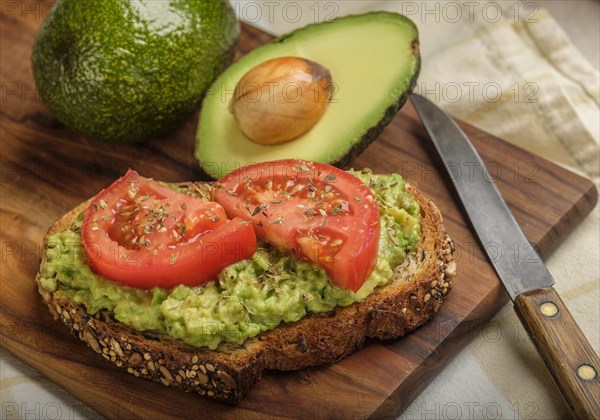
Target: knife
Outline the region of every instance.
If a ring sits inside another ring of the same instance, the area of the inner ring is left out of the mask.
[[[554,288],[554,280],[545,265],[520,228],[495,185],[482,160],[466,135],[451,117],[426,98],[413,93],[410,98],[443,163],[450,175],[453,169],[467,165],[472,169],[468,177],[451,177],[461,202],[490,261],[514,304],[514,309],[535,345],[558,386],[570,410],[579,418],[596,418],[600,416],[600,360]],[[527,256],[526,261],[515,259],[515,245],[519,249],[531,249]]]

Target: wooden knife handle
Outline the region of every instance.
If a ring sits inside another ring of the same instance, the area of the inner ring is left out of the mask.
[[[554,288],[545,288],[521,294],[515,299],[515,311],[520,318],[548,368],[562,392],[568,406],[578,418],[600,418],[600,360]]]

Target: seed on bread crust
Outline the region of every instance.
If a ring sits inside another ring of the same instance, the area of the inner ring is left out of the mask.
[[[100,346],[97,340],[94,336],[92,332],[88,330],[84,330],[83,334],[83,338],[87,343],[95,352],[99,353],[101,352],[100,347]]]
[[[164,378],[168,381],[170,382],[173,381],[173,377],[171,374],[164,366],[160,365],[159,368],[159,370]]]
[[[133,375],[234,404],[249,393],[251,388],[259,379],[264,369],[295,370],[324,363],[332,363],[358,350],[367,337],[388,339],[400,337],[428,321],[439,308],[452,286],[452,280],[456,274],[456,264],[453,259],[455,250],[453,241],[445,234],[441,216],[433,203],[412,187],[408,187],[421,206],[423,215],[422,226],[423,238],[401,266],[395,269],[392,284],[377,290],[361,303],[338,309],[330,314],[313,314],[293,324],[286,324],[248,340],[242,346],[223,344],[215,351],[190,346],[167,337],[145,335],[117,322],[108,311],[102,311],[92,316],[87,313],[84,307],[44,290],[38,282],[38,288],[52,315],[70,329],[93,350],[109,361]],[[67,228],[88,203],[83,203],[52,226],[49,234]],[[201,184],[186,183],[180,185],[192,190],[203,190]]]
[[[233,389],[235,388],[237,384],[235,380],[227,373],[224,371],[219,371],[218,370],[217,375],[226,388]]]
[[[446,275],[450,277],[454,277],[456,274],[457,267],[455,261],[449,261],[445,269]]]
[[[208,376],[204,373],[200,373],[197,375],[198,381],[199,383],[203,385],[207,384],[209,380]]]
[[[132,353],[127,362],[131,366],[136,366],[142,362],[142,357],[139,353],[135,352],[133,353]]]
[[[115,340],[113,338],[110,342],[112,348],[115,353],[119,355],[119,357],[124,358],[124,354],[119,343]],[[111,354],[112,355],[114,356],[115,355]]]

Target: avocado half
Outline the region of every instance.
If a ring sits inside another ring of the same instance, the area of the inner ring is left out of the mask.
[[[372,12],[366,14],[343,17],[328,22],[309,25],[274,40],[250,52],[222,73],[209,89],[204,99],[197,131],[195,155],[204,171],[213,178],[219,178],[239,167],[250,163],[289,158],[303,159],[344,166],[364,150],[393,118],[414,88],[420,67],[418,32],[415,24],[403,15],[386,12]],[[228,108],[235,86],[247,71],[264,61],[284,56],[297,56],[317,62],[330,70],[333,84],[333,96],[323,116],[311,130],[293,141],[277,145],[262,145],[251,141],[243,134]]]
[[[64,124],[79,132],[97,140],[113,143],[139,142],[153,138],[179,125],[195,110],[206,90],[215,79],[232,61],[239,34],[239,26],[232,8],[226,0],[197,1],[183,0],[93,0],[58,0],[37,34],[36,42],[32,52],[32,70],[38,91],[50,111]]]

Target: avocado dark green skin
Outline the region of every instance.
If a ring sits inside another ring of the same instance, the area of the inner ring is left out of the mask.
[[[104,142],[119,143],[144,141],[161,134],[178,125],[194,111],[206,90],[221,71],[231,63],[239,35],[239,25],[227,0],[140,0],[133,2],[126,0],[59,0],[38,33],[32,56],[32,65],[35,82],[42,98],[50,110],[62,123],[87,136]]]

